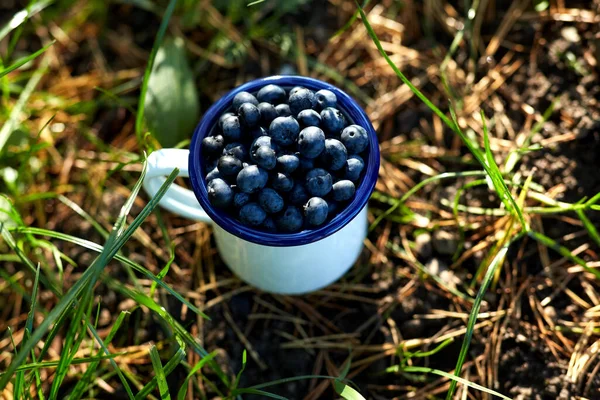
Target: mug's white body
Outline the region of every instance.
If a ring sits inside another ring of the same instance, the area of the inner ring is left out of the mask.
[[[346,273],[360,255],[367,232],[367,206],[364,206],[354,219],[332,235],[306,245],[283,247],[266,246],[244,240],[223,229],[218,224],[213,224],[215,239],[219,253],[224,261],[233,272],[244,281],[267,292],[285,294],[300,294],[317,290],[334,282]],[[153,196],[165,181],[165,177],[178,167],[180,176],[188,176],[188,150],[165,149],[152,152],[148,158],[148,168],[144,182],[144,187],[148,194]],[[192,192],[177,185],[172,185],[159,204],[170,211],[195,220],[211,222],[200,206]]]

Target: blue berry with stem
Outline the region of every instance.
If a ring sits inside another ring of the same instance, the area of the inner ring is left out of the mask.
[[[296,119],[290,116],[286,117],[278,117],[272,121],[269,127],[269,134],[273,141],[277,144],[283,146],[288,146],[294,143],[298,137],[299,131],[299,125]]]
[[[261,225],[265,220],[267,215],[266,213],[259,204],[252,202],[246,204],[240,209],[239,214],[239,218],[242,223],[249,226],[253,227],[257,227]]]
[[[297,147],[298,151],[303,157],[308,158],[315,158],[321,154],[325,148],[326,141],[324,132],[318,127],[310,126],[302,130],[298,136]]]
[[[251,194],[256,192],[265,187],[267,183],[268,179],[268,173],[263,169],[255,165],[251,165],[242,169],[238,174],[236,180],[237,186],[240,191]]]
[[[357,154],[362,152],[368,147],[369,141],[367,131],[362,127],[358,125],[350,125],[343,129],[341,134],[340,139],[346,148],[349,154]]]
[[[283,211],[275,215],[274,221],[279,230],[286,233],[293,233],[297,232],[301,230],[303,225],[303,219],[301,211],[297,207],[293,206],[287,206]]]
[[[225,208],[229,207],[232,202],[234,194],[229,184],[222,179],[217,178],[210,181],[207,186],[208,198],[211,204],[216,207],[221,208]]]
[[[285,101],[286,95],[285,90],[281,87],[273,84],[269,84],[260,89],[257,94],[257,99],[261,102],[265,102],[273,104],[277,104],[281,103]]]
[[[244,91],[237,93],[234,97],[232,102],[233,108],[234,110],[238,110],[240,106],[244,103],[250,103],[254,105],[258,105],[259,103],[255,96],[245,91]]]
[[[329,90],[324,89],[317,91],[315,95],[318,107],[318,109],[322,110],[329,107],[336,108],[337,106],[337,98],[335,94]]]
[[[332,189],[332,176],[325,170],[320,168],[316,168],[306,173],[306,189],[310,195],[319,197],[323,197],[329,193]]]
[[[259,192],[258,197],[258,201],[261,207],[269,214],[276,213],[282,210],[285,204],[283,199],[279,193],[275,190],[271,188],[264,188]]]
[[[308,201],[303,208],[305,220],[309,225],[315,226],[319,226],[323,224],[326,220],[328,216],[328,206],[327,202],[323,199],[319,197],[311,197]]]
[[[253,128],[259,125],[261,118],[261,114],[257,106],[251,103],[243,103],[238,109],[238,117],[242,125],[249,128]]]
[[[354,196],[355,192],[355,186],[353,182],[349,180],[341,180],[333,184],[332,191],[334,200],[341,202],[350,200]]]

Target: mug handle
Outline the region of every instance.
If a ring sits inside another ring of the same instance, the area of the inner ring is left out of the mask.
[[[189,150],[183,149],[162,149],[152,152],[147,159],[147,171],[143,183],[143,187],[149,196],[153,197],[165,182],[167,177],[176,167],[180,170],[178,176],[183,177],[189,177],[188,163],[189,155]],[[208,223],[212,222],[210,218],[201,207],[196,198],[193,192],[176,184],[172,184],[159,202],[160,206],[178,215],[195,220]]]

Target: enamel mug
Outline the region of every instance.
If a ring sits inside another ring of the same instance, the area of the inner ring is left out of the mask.
[[[274,76],[252,81],[236,88],[217,101],[205,114],[195,130],[189,150],[179,149],[163,149],[152,152],[148,158],[148,168],[143,187],[150,196],[154,196],[174,168],[179,168],[179,176],[189,177],[192,191],[175,184],[171,185],[159,204],[164,208],[183,217],[212,224],[216,244],[221,257],[227,266],[244,281],[267,292],[283,294],[301,294],[320,289],[339,279],[354,263],[360,254],[367,231],[367,203],[377,180],[380,154],[376,134],[365,112],[350,96],[330,84],[311,78],[295,76]],[[292,234],[263,232],[243,225],[228,214],[211,206],[207,196],[207,186],[204,178],[208,172],[202,163],[202,139],[211,134],[222,114],[230,109],[233,97],[240,91],[255,93],[262,87],[273,83],[287,89],[297,86],[302,86],[315,91],[326,89],[336,94],[339,108],[353,123],[361,126],[367,130],[370,141],[364,169],[354,197],[344,210],[321,227]]]

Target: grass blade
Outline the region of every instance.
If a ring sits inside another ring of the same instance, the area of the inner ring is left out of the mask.
[[[217,355],[216,350],[207,356],[198,361],[190,371],[184,381],[178,393],[177,398],[179,400],[185,400],[187,393],[187,388],[189,380],[199,371],[200,371],[203,366]]]
[[[15,70],[44,53],[47,49],[55,43],[55,41],[53,41],[41,49],[27,56],[21,58],[14,62],[13,64],[2,70],[0,70],[0,78]]]
[[[0,41],[6,37],[11,31],[17,28],[22,24],[29,18],[34,15],[38,13],[48,6],[54,2],[54,0],[40,0],[32,4],[30,4],[27,8],[20,11],[15,14],[0,30]]]
[[[171,358],[163,368],[164,373],[165,377],[172,373],[175,368],[184,360],[186,353],[182,348],[179,348],[175,355]],[[140,399],[145,399],[154,389],[158,383],[156,375],[149,383],[144,386],[136,396],[136,400]]]
[[[489,266],[484,277],[480,288],[474,301],[472,309],[470,313],[466,328],[467,329],[465,335],[456,365],[454,374],[457,378],[460,374],[470,345],[478,315],[480,310],[482,300],[493,279],[495,273],[501,262],[503,262],[510,245],[522,237],[525,233],[521,232],[510,240],[506,241],[503,247],[499,250]],[[456,387],[457,381],[453,379],[446,397],[446,400],[451,400]]]
[[[580,209],[579,208],[576,212],[587,230],[589,235],[594,241],[599,247],[600,245],[600,235],[597,229],[596,228],[586,215],[584,211]]]
[[[160,357],[156,348],[153,344],[150,348],[149,352],[154,371],[155,371],[155,377],[157,381],[159,389],[161,399],[166,400],[170,400],[169,388],[166,379],[165,372],[161,363]]]
[[[173,13],[177,0],[170,0],[161,23],[145,70],[141,88],[135,125],[135,132],[141,143],[142,133],[142,126],[144,114],[145,104],[149,80],[156,55],[164,37],[170,19]]]
[[[343,399],[350,400],[366,400],[359,392],[348,385],[343,383],[338,380],[334,380],[334,388],[337,394],[341,396]]]
[[[476,389],[494,396],[496,396],[504,400],[512,400],[512,399],[502,394],[495,391],[482,386],[446,372],[435,369],[428,368],[424,367],[420,367],[406,366],[408,367],[398,368],[399,371],[407,372],[420,373],[430,373],[434,374],[450,379],[454,382],[457,382],[469,387]]]

